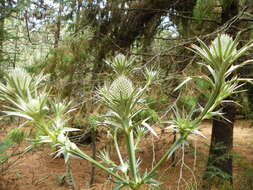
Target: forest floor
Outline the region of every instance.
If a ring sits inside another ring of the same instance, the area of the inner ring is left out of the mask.
[[[10,169],[8,173],[0,178],[0,190],[68,190],[72,188],[63,182],[61,176],[65,173],[64,160],[61,158],[53,159],[52,149],[45,145],[38,148],[27,153],[19,159],[17,163]],[[208,145],[210,141],[211,125],[209,122],[204,122],[201,126],[201,130],[207,138],[195,137],[190,142],[190,146],[185,147],[184,156],[184,162],[182,162],[182,151],[177,151],[176,158],[177,164],[173,167],[169,159],[159,171],[159,175],[158,180],[164,182],[159,189],[166,190],[176,190],[180,183],[180,190],[186,190],[188,186],[195,186],[199,184],[208,156]],[[249,190],[253,182],[253,128],[251,122],[247,121],[237,121],[235,126],[234,135],[234,166],[233,170],[234,174],[234,184],[236,190]],[[75,181],[78,190],[112,190],[112,185],[107,181],[107,176],[100,170],[96,168],[95,179],[95,184],[92,188],[88,188],[89,176],[90,176],[91,166],[88,162],[76,159],[71,159],[72,167],[72,171]],[[144,170],[149,167],[160,157],[167,147],[170,147],[172,139],[171,133],[161,132],[159,138],[148,136],[142,145],[143,149],[139,151],[139,155],[142,159],[141,165]],[[91,154],[90,146],[81,145],[81,149]],[[105,143],[102,139],[98,145],[99,148],[103,147]],[[28,145],[24,144],[19,148],[22,149]],[[146,186],[142,189],[148,189]],[[182,176],[180,181],[180,176]]]

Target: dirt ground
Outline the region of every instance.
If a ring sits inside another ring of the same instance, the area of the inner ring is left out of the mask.
[[[62,158],[53,159],[52,150],[49,146],[43,145],[37,149],[29,152],[19,159],[17,163],[9,171],[5,176],[0,177],[0,190],[68,190],[73,188],[64,182],[61,177],[65,173],[64,161]],[[210,141],[211,125],[209,122],[204,122],[201,126],[201,130],[207,137],[207,139],[199,137],[190,140],[190,147],[185,147],[183,163],[182,160],[182,151],[177,151],[176,162],[176,166],[172,168],[171,160],[169,160],[163,165],[159,171],[159,175],[158,180],[163,182],[160,189],[167,190],[176,190],[179,183],[180,185],[180,190],[185,190],[187,186],[194,186],[198,185],[200,179],[205,165],[208,153],[208,145]],[[253,163],[253,127],[251,127],[251,122],[245,121],[237,121],[235,126],[234,135],[234,151],[235,155],[238,155],[234,162],[234,169],[235,187],[240,186],[238,178],[242,169],[242,163]],[[99,190],[109,190],[113,188],[107,178],[108,176],[98,169],[96,169],[95,180],[95,184],[92,188],[88,188],[89,177],[91,169],[91,165],[86,161],[75,159],[71,159],[72,171],[76,185],[76,190],[86,190],[90,189]],[[149,136],[142,145],[143,149],[139,151],[139,155],[142,159],[141,165],[143,170],[151,166],[160,157],[167,147],[170,147],[172,139],[171,133],[167,132],[160,134],[159,138]],[[88,146],[81,145],[82,149],[90,154],[90,147]],[[104,143],[99,143],[97,147],[102,147]],[[22,147],[23,149],[26,145],[24,143]],[[148,187],[144,187],[143,189],[148,189]]]

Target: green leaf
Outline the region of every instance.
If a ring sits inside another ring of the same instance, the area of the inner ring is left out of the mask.
[[[30,120],[33,120],[33,118],[25,114],[17,112],[5,111],[4,112],[4,113],[10,116],[15,116],[23,118]]]
[[[190,77],[188,77],[178,85],[173,91],[174,92],[180,89],[181,87],[182,89],[182,85],[183,86],[191,80],[193,79]]]
[[[13,144],[13,142],[9,139],[5,139],[5,140],[0,142],[0,154],[2,154],[6,152]]]
[[[122,187],[124,187],[124,184],[118,184],[112,188],[114,189],[112,190],[121,190]]]
[[[151,132],[154,136],[158,137],[158,136],[154,129],[148,124],[145,122],[150,118],[145,118],[147,119],[143,120],[141,124],[146,128],[147,128],[147,130]]]

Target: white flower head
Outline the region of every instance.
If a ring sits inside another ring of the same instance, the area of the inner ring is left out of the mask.
[[[110,95],[115,98],[118,99],[128,99],[130,97],[134,90],[134,88],[131,80],[126,77],[127,76],[121,75],[121,76],[114,80],[109,89]]]
[[[210,51],[212,55],[216,55],[214,54],[221,52],[221,53],[220,57],[221,55],[224,59],[226,57],[226,53],[231,47],[231,46],[233,43],[234,42],[232,37],[226,34],[221,34],[221,35],[213,40],[210,47]],[[234,55],[237,53],[236,46],[232,49],[232,50],[231,54]]]

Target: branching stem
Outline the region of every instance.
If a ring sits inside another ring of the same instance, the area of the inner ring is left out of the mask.
[[[147,175],[146,178],[147,179],[153,176],[156,171],[164,162],[166,160],[171,157],[171,156],[178,147],[182,144],[185,139],[185,137],[184,136],[180,136],[174,143],[170,148],[162,157],[152,169]]]

